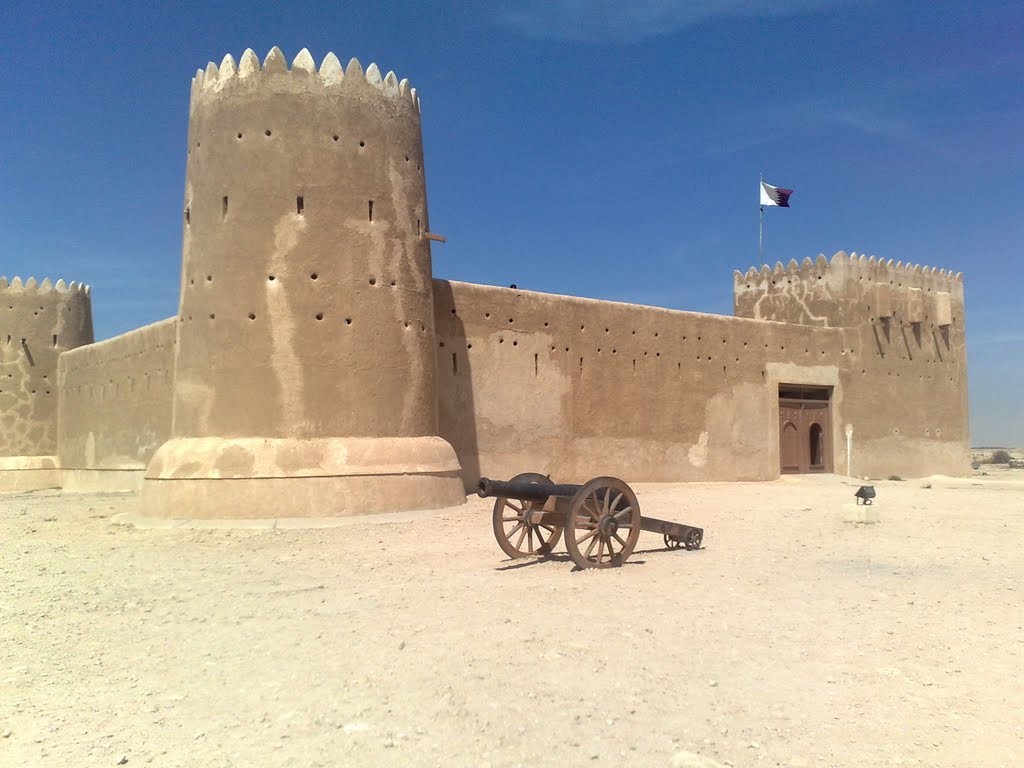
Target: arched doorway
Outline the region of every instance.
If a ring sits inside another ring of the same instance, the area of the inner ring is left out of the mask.
[[[801,448],[797,426],[791,421],[786,420],[781,427],[780,443],[781,467],[783,472],[799,472]]]
[[[830,409],[831,387],[779,384],[780,471],[784,473],[832,472],[831,428]]]
[[[821,425],[816,422],[811,424],[809,431],[809,453],[810,457],[809,468],[813,470],[823,470],[825,465],[824,456],[823,433]]]

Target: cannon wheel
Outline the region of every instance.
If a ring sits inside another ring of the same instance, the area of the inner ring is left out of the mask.
[[[572,500],[566,517],[566,547],[575,564],[580,568],[605,568],[621,566],[632,552],[637,542],[641,529],[641,516],[636,496],[624,481],[611,477],[599,477],[591,480],[581,487]]]
[[[684,540],[684,545],[687,550],[700,550],[702,543],[702,533],[698,531],[694,530],[687,535]]]
[[[682,549],[685,547],[688,549],[691,547],[686,546],[686,542],[681,539],[671,537],[666,533],[663,538],[666,547],[673,550]]]
[[[544,506],[538,502],[526,501],[498,497],[495,501],[492,517],[494,535],[501,549],[511,558],[519,558],[531,556],[545,556],[551,553],[561,537],[563,528],[561,525],[544,523],[536,524],[528,522],[526,518],[529,513]],[[524,473],[513,477],[512,481],[524,481],[534,483],[550,483],[550,477],[537,473]]]

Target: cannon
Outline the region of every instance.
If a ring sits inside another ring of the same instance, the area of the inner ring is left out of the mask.
[[[572,560],[580,568],[605,568],[621,566],[634,550],[641,531],[660,533],[668,549],[700,550],[704,532],[701,528],[641,516],[636,495],[624,481],[613,477],[596,477],[581,485],[552,483],[548,476],[536,473],[522,473],[505,482],[481,477],[476,488],[480,498],[495,498],[492,519],[494,535],[501,549],[512,558],[550,555],[565,531],[565,546]]]

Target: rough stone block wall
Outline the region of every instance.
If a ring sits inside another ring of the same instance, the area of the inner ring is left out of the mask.
[[[57,364],[60,353],[93,342],[90,296],[89,287],[72,282],[69,286],[61,279],[54,286],[48,278],[39,283],[33,277],[23,282],[17,276],[10,281],[0,277],[0,457],[54,456],[57,451]]]
[[[65,353],[59,358],[58,378],[60,390],[59,429],[59,457],[66,490],[81,490],[101,488],[108,490],[128,490],[138,487],[149,459],[170,434],[173,388],[172,377],[175,341],[175,318],[170,318],[101,342]]]
[[[843,426],[853,426],[852,474],[873,477],[962,474],[969,469],[969,442],[963,278],[959,273],[838,252],[830,261],[821,256],[803,262],[734,274],[735,309],[738,316],[815,326],[846,327],[852,346],[860,352],[858,359],[842,359],[847,407],[843,411]]]
[[[857,359],[843,330],[790,325],[436,280],[434,296],[439,394],[440,434],[456,448],[467,489],[482,475],[503,479],[523,471],[543,471],[558,481],[577,482],[602,474],[619,475],[628,481],[763,480],[779,476],[778,389],[779,380],[835,387],[835,408],[844,408],[841,362]],[[837,426],[833,439],[837,464],[845,461]]]

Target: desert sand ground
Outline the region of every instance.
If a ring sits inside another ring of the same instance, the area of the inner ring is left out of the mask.
[[[922,481],[878,482],[880,525],[844,524],[839,511],[854,489],[838,476],[785,478],[776,482],[636,486],[643,513],[706,527],[704,550],[668,552],[657,535],[643,533],[637,551],[620,570],[574,572],[563,550],[547,561],[509,561],[492,540],[489,502],[472,497],[464,507],[317,529],[144,529],[111,521],[138,504],[133,495],[75,496],[49,492],[0,496],[0,766],[701,766],[1024,766],[1024,483],[1014,487],[923,487]]]

